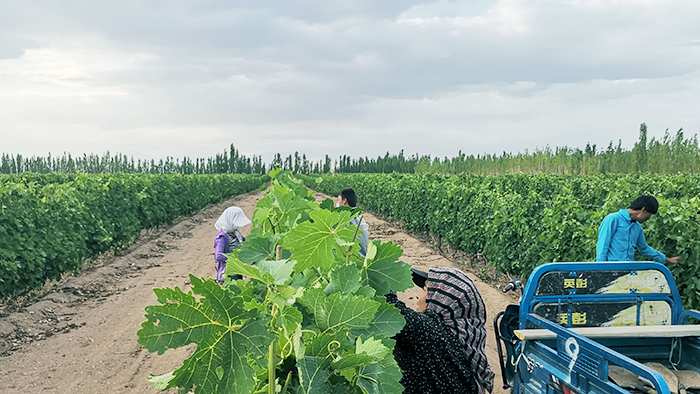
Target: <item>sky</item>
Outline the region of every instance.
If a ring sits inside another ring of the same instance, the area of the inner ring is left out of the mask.
[[[549,146],[584,147],[588,142],[602,148],[619,140],[629,150],[638,139],[640,122],[649,125],[649,139],[683,128],[687,137],[700,132],[700,0],[505,0],[425,1],[399,0],[217,1],[91,1],[63,0],[59,2],[0,0],[0,152],[31,156],[116,152],[142,159],[173,157],[211,157],[233,144],[245,156],[261,155],[266,163],[279,151],[284,157],[297,151],[315,161],[325,156],[378,157],[386,152],[451,157],[456,155],[531,151]]]

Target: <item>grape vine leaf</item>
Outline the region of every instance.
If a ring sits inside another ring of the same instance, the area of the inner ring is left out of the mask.
[[[322,333],[317,335],[306,343],[303,356],[318,357],[324,358],[329,356],[332,348],[331,343],[335,342],[339,343],[347,337],[347,330],[342,330],[336,333]]]
[[[358,354],[350,352],[346,354],[335,360],[334,360],[332,364],[334,369],[338,371],[342,371],[346,369],[359,367],[375,362],[375,360],[370,356],[366,354]]]
[[[275,260],[273,261],[262,261],[256,264],[256,267],[259,268],[260,272],[263,276],[268,272],[274,280],[274,284],[281,285],[289,282],[294,271],[294,266],[297,262],[293,260]]]
[[[371,337],[364,341],[359,336],[356,341],[356,354],[365,354],[372,357],[375,360],[379,361],[385,358],[388,353],[389,355],[390,349],[384,345],[382,341]]]
[[[331,198],[326,198],[320,203],[319,208],[322,209],[326,209],[330,211],[352,211],[356,213],[360,213],[361,211],[360,209],[354,208],[347,206],[340,206],[336,207],[334,202]]]
[[[307,357],[297,360],[297,366],[300,378],[302,392],[305,394],[329,394],[331,385],[328,381],[329,375],[329,371],[327,367],[329,363],[328,359],[317,357]]]
[[[270,273],[266,277],[260,270],[257,266],[251,265],[246,264],[239,260],[235,254],[227,254],[228,259],[226,262],[226,273],[229,275],[234,275],[238,274],[247,276],[251,278],[262,282],[268,284],[274,283],[274,279]]]
[[[287,337],[291,337],[297,329],[301,327],[302,319],[302,315],[299,310],[292,306],[288,306],[280,311],[280,318],[282,322],[282,326],[286,332]]]
[[[251,234],[241,245],[238,249],[238,258],[243,262],[249,265],[266,260],[276,260],[276,246],[281,236],[280,234],[276,234],[271,237],[260,234]],[[288,259],[292,254],[287,250],[283,250],[282,259]]]
[[[351,242],[354,234],[355,226],[348,226],[349,221],[355,216],[352,212],[330,212],[326,210],[314,210],[309,214],[313,222],[309,221],[300,223],[289,231],[284,240],[284,246],[292,252],[291,259],[298,260],[294,270],[299,272],[311,267],[318,267],[328,271],[336,260],[333,251],[339,248],[336,239]]]
[[[357,330],[353,330],[353,334],[358,335],[363,335],[367,337],[374,336],[384,335],[387,337],[392,337],[402,330],[406,323],[405,319],[398,309],[393,305],[386,302],[383,296],[379,296],[374,299],[381,304],[373,320],[367,329]]]
[[[146,307],[146,319],[138,333],[138,342],[149,351],[161,354],[168,349],[177,348],[193,343],[197,343],[197,348],[193,355],[184,361],[182,367],[174,371],[174,377],[167,383],[168,387],[181,387],[186,391],[196,385],[195,393],[217,393],[250,392],[255,387],[254,372],[251,361],[264,366],[266,356],[265,349],[276,336],[269,331],[270,316],[263,310],[245,310],[243,298],[223,289],[211,279],[206,281],[191,274],[192,292],[186,293],[177,288],[154,289],[160,304]]]
[[[316,324],[321,330],[334,332],[342,328],[355,329],[361,329],[368,328],[381,304],[373,299],[350,294],[346,295],[339,293],[334,293],[327,297],[322,289],[313,288],[306,291],[299,301],[313,313]]]
[[[396,362],[390,349],[394,347],[395,341],[387,338],[379,339],[375,339],[371,337],[363,342],[359,337],[356,341],[356,355],[365,356],[373,361],[362,364],[358,362],[355,366],[355,371],[350,374],[347,373],[347,369],[340,373],[344,376],[356,379],[357,385],[361,387],[364,393],[380,394],[399,393],[405,389],[399,382],[403,376]],[[349,365],[352,360],[359,360],[349,354],[345,364],[341,364],[341,360],[337,360],[334,366],[344,366]]]
[[[315,202],[306,200],[298,196],[291,190],[279,185],[274,185],[271,191],[272,203],[272,207],[276,209],[277,217],[277,222],[279,223],[281,232],[285,232],[295,226],[298,222],[307,220],[306,216],[308,211],[318,206]]]
[[[373,250],[367,255],[374,255],[373,259],[366,259],[365,263],[364,276],[367,284],[374,288],[378,294],[387,294],[391,290],[398,292],[403,291],[413,286],[410,268],[408,264],[398,260],[403,252],[400,246],[390,242],[383,243],[379,240],[374,240],[368,246],[368,251],[372,249],[376,249],[376,254]]]
[[[348,294],[353,293],[361,287],[361,278],[356,265],[352,264],[352,265],[337,266],[330,273],[331,280],[325,290],[325,294],[331,294],[336,292],[340,292],[343,294]]]
[[[226,270],[228,275],[238,274],[247,276],[253,279],[258,280],[268,285],[275,284],[279,285],[289,282],[294,271],[294,265],[297,263],[293,260],[260,261],[255,265],[248,265],[239,260],[234,254],[229,254]]]
[[[156,375],[150,374],[148,378],[149,382],[153,383],[152,388],[158,390],[163,391],[170,387],[169,385],[170,381],[174,378],[174,371],[172,371],[162,375]]]
[[[404,386],[399,383],[403,376],[402,372],[396,363],[392,355],[389,365],[384,365],[384,369],[380,375],[380,384],[379,382],[380,393],[384,394],[385,393],[400,393],[404,391]]]

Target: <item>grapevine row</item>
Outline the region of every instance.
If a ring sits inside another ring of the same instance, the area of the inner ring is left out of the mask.
[[[685,303],[693,307],[700,307],[700,252],[700,176],[684,174],[660,176],[647,174],[615,176],[611,175],[571,176],[539,175],[505,175],[495,176],[468,174],[449,176],[422,174],[327,174],[320,177],[303,177],[307,186],[335,196],[343,187],[353,187],[358,194],[360,205],[381,215],[401,221],[408,230],[431,233],[458,249],[470,254],[483,254],[498,270],[525,278],[539,264],[557,261],[594,261],[598,227],[605,215],[626,207],[639,194],[652,194],[659,199],[661,206],[658,214],[644,224],[646,237],[650,245],[670,256],[681,255],[681,263],[672,267]]]
[[[49,279],[59,279],[63,273],[78,270],[85,259],[113,248],[125,247],[135,241],[143,229],[163,224],[234,195],[241,194],[257,188],[268,178],[254,175],[182,175],[106,174],[96,175],[74,174],[28,174],[13,176],[0,176],[0,297],[41,286]]]

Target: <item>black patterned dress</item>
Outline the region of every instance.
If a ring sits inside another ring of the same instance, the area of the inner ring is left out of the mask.
[[[404,375],[400,383],[406,388],[404,394],[414,394],[441,393],[445,394],[458,393],[486,394],[492,392],[494,373],[490,370],[485,353],[486,329],[486,312],[484,303],[473,282],[462,272],[453,268],[430,267],[428,272],[426,309],[422,314],[407,307],[392,294],[386,296],[388,302],[395,304],[406,319],[406,324],[402,331],[395,336],[396,344],[394,352],[395,358]]]

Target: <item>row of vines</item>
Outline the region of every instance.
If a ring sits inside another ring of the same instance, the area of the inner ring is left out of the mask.
[[[96,175],[74,174],[22,174],[0,176],[0,296],[4,297],[29,289],[40,287],[49,279],[59,279],[63,273],[79,270],[85,259],[114,248],[119,248],[132,244],[138,237],[141,230],[166,223],[229,197],[256,189],[266,181],[267,177],[248,175],[182,175],[106,174]]]
[[[302,177],[308,187],[335,196],[344,187],[353,187],[358,195],[360,205],[383,216],[400,220],[408,230],[431,233],[458,249],[470,254],[482,254],[500,271],[526,278],[535,267],[546,262],[594,261],[598,227],[605,215],[627,207],[634,198],[641,194],[653,194],[661,204],[658,214],[644,224],[647,240],[652,247],[671,256],[681,255],[681,263],[672,267],[685,303],[690,306],[700,307],[700,200],[700,176],[684,174],[660,176],[647,174],[615,176],[597,175],[575,177],[548,175],[507,175],[495,176],[468,174],[449,176],[422,174],[328,174],[321,177]]]

